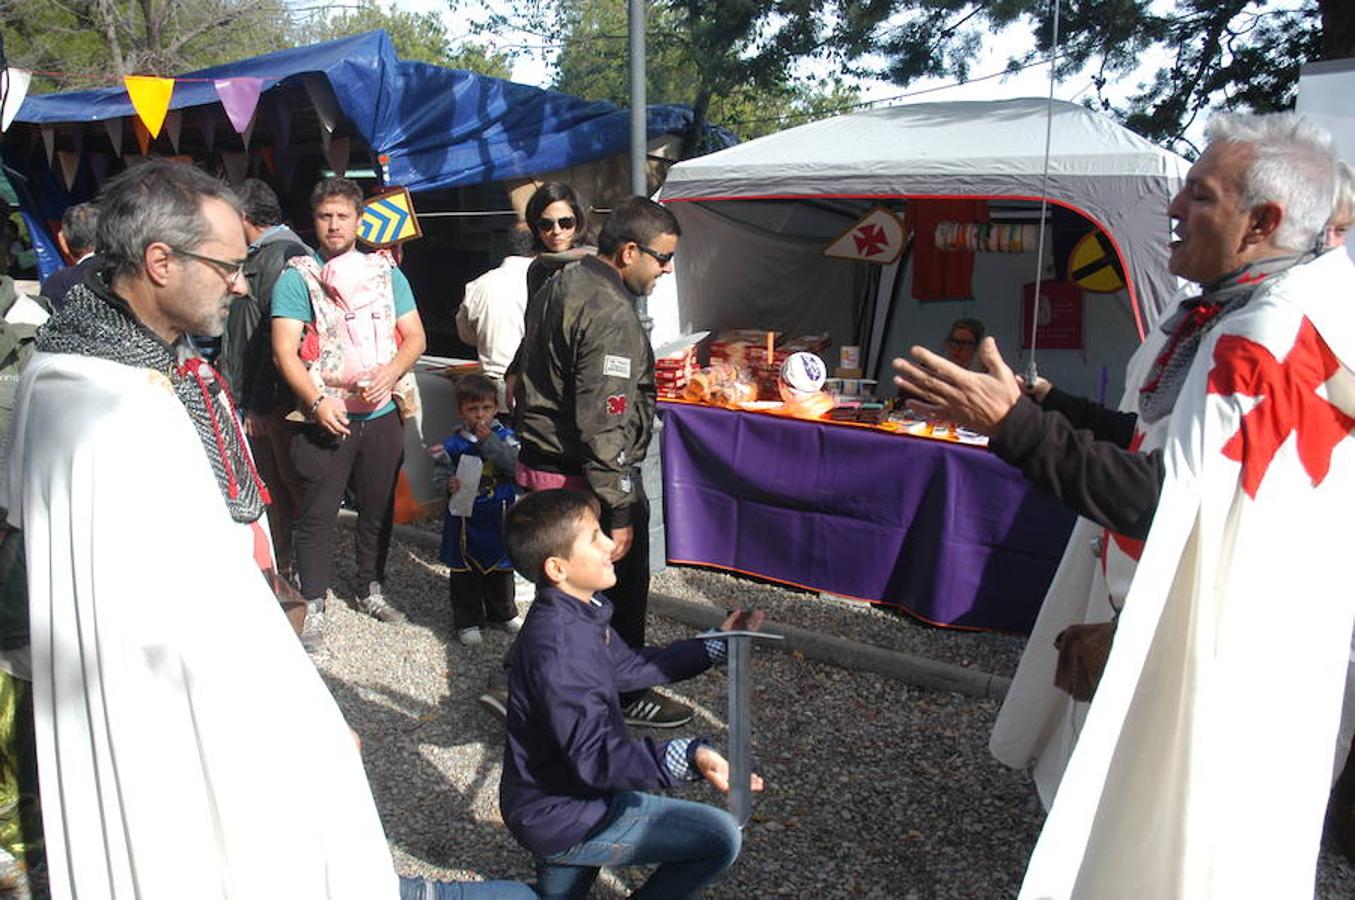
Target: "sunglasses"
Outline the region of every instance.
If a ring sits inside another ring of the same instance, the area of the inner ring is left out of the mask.
[[[557,219],[545,218],[547,217],[539,218],[535,223],[538,230],[543,231],[552,231],[557,225],[561,230],[566,231],[574,229],[576,225],[576,218],[572,216],[565,216]]]
[[[662,265],[666,265],[672,261],[675,254],[672,252],[660,252],[641,244],[636,243],[636,247],[642,252],[650,256]]]
[[[171,246],[170,250],[177,255],[193,259],[210,265],[218,270],[228,283],[233,282],[243,274],[243,266],[247,260],[223,260],[200,254],[180,248]]]

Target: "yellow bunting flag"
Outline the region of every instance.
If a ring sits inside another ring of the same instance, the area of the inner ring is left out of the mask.
[[[168,111],[174,87],[174,79],[151,76],[124,76],[124,83],[133,107],[152,138],[158,137]]]
[[[396,188],[387,192],[369,199],[365,202],[358,226],[358,238],[371,246],[386,247],[422,236],[411,198],[406,188]]]

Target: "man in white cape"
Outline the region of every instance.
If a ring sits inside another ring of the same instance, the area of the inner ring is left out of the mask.
[[[988,373],[965,373],[915,349],[918,365],[896,360],[900,382],[924,397],[923,408],[993,435],[994,450],[1087,517],[1074,532],[991,742],[998,757],[1018,767],[1037,757],[1036,778],[1051,809],[1023,882],[1021,897],[1310,897],[1340,713],[1355,600],[1339,568],[1348,542],[1340,525],[1355,502],[1355,308],[1355,269],[1344,252],[1318,254],[1335,184],[1335,160],[1326,134],[1293,115],[1216,117],[1209,127],[1209,145],[1168,210],[1177,223],[1170,264],[1173,273],[1202,285],[1202,294],[1182,303],[1130,362],[1125,410],[1133,429],[1117,442],[1089,416],[1077,432],[1066,415],[1032,404],[990,341],[981,350]],[[1122,608],[1106,668],[1078,735],[1072,701],[1053,692],[1053,637],[1070,623],[1105,620]]]
[[[98,246],[109,268],[70,292],[65,310],[45,325],[20,387],[0,504],[26,539],[33,690],[46,848],[53,896],[61,898],[394,898],[407,892],[395,873],[354,736],[289,626],[261,571],[273,567],[262,512],[268,494],[256,475],[234,410],[210,367],[187,352],[184,334],[220,334],[233,295],[243,294],[245,245],[238,204],[225,186],[190,166],[153,160],[108,183],[101,200]],[[408,896],[425,896],[422,881],[412,883]]]

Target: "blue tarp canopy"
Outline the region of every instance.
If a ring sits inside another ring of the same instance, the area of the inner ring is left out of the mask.
[[[213,78],[261,77],[264,92],[280,84],[301,86],[307,77],[323,76],[348,122],[374,152],[387,158],[384,180],[415,192],[524,177],[577,165],[625,152],[629,145],[628,112],[610,103],[585,101],[563,94],[464,71],[399,60],[386,32],[376,31],[310,46],[275,52],[178,76],[171,102],[171,110],[219,104]],[[121,87],[26,97],[15,121],[32,125],[86,123],[136,115],[125,90]],[[648,107],[648,138],[686,131],[692,120],[691,109],[678,104]]]

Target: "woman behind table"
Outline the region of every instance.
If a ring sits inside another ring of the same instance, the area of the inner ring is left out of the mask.
[[[975,317],[960,317],[953,322],[942,345],[942,355],[951,362],[965,369],[974,369],[975,365],[977,346],[986,333],[985,325]],[[900,387],[897,393],[901,401],[914,398],[914,395]]]

